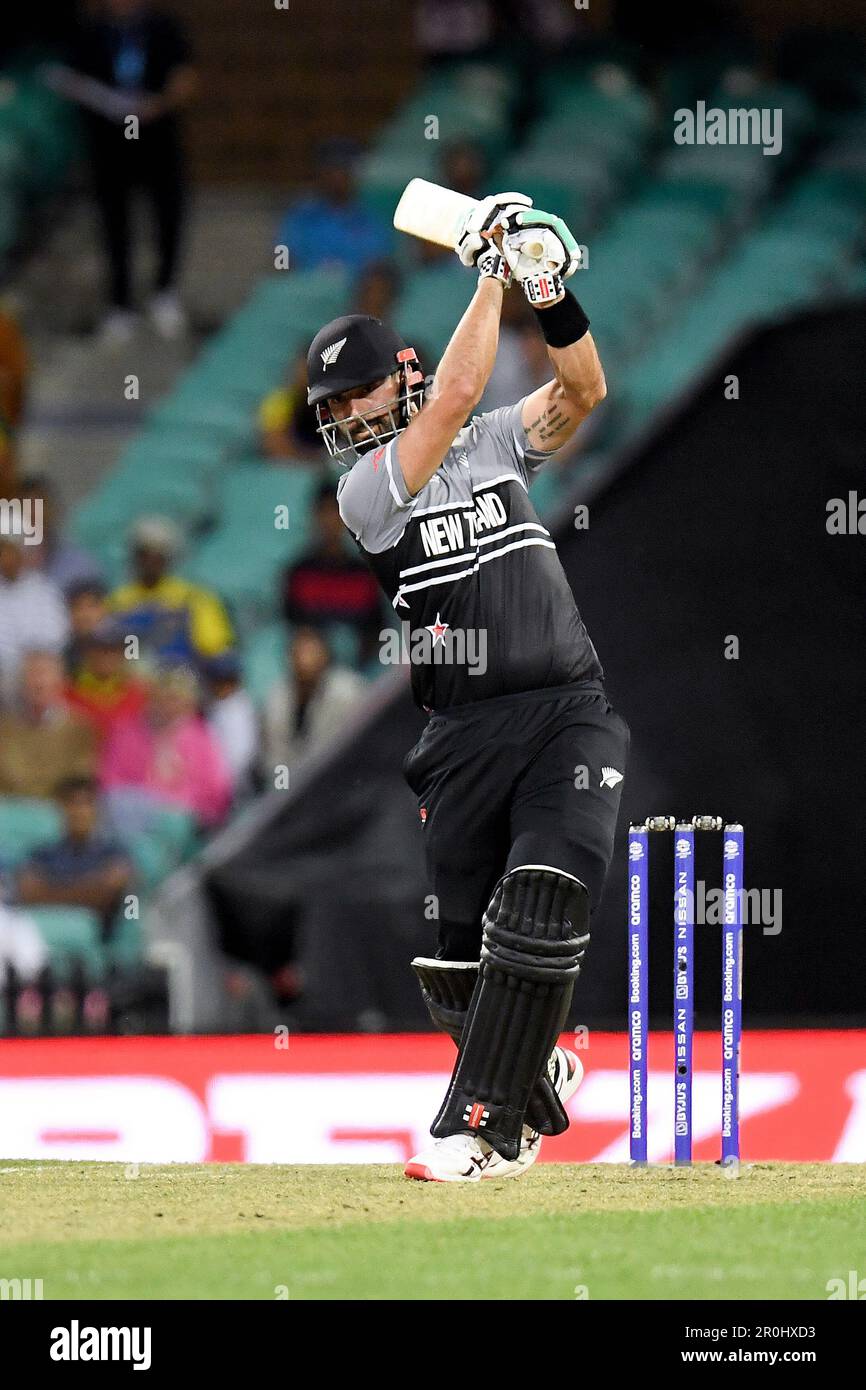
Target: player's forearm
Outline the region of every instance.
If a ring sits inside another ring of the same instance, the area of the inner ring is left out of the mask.
[[[422,410],[410,423],[398,441],[396,454],[409,496],[415,496],[434,474],[467,418],[479,401],[492,369],[496,354],[502,298],[502,286],[492,277],[485,277],[480,281],[472,300],[456,329],[444,353]]]
[[[591,334],[587,331],[579,340],[564,348],[548,346],[548,355],[555,375],[565,397],[587,415],[606,396],[606,384],[603,369]]]
[[[468,413],[479,401],[491,374],[497,352],[503,289],[499,281],[491,277],[480,280],[472,299],[445,350],[435,375],[432,393],[435,397],[451,398]]]

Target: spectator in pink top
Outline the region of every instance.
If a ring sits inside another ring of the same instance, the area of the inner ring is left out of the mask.
[[[167,805],[188,811],[201,827],[212,827],[224,819],[231,802],[231,778],[217,741],[198,713],[196,677],[189,669],[176,667],[158,672],[149,692],[148,704],[139,715],[118,722],[108,739],[102,759],[102,783],[109,794],[114,822],[118,830],[134,828],[147,820],[146,805]]]

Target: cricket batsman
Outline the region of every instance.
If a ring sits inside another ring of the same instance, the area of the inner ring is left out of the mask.
[[[555,548],[528,495],[528,484],[605,396],[605,381],[586,315],[563,281],[578,267],[577,243],[561,219],[533,208],[524,195],[507,193],[484,198],[469,214],[455,249],[461,263],[478,274],[477,290],[445,349],[427,396],[416,352],[380,320],[359,314],[337,318],[318,332],[308,353],[309,400],[328,451],[350,470],[337,484],[340,514],[403,622],[430,637],[411,673],[414,698],[430,718],[403,767],[418,800],[431,888],[439,903],[436,956],[413,961],[430,1017],[457,1043],[457,1059],[427,1147],[405,1166],[407,1177],[453,1183],[519,1175],[536,1160],[542,1138],[568,1128],[565,1104],[583,1079],[579,1057],[558,1045],[611,857],[629,740],[628,727],[606,699],[602,671]],[[503,295],[519,286],[533,307],[547,347],[553,379],[510,407],[474,416],[495,360]],[[469,647],[455,639],[473,630],[487,638],[484,668],[448,657]],[[543,257],[524,255],[529,236]]]

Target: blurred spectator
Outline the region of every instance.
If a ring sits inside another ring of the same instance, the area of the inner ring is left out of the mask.
[[[138,637],[143,651],[164,660],[183,661],[208,658],[222,653],[232,645],[234,637],[225,608],[217,595],[168,572],[182,549],[179,529],[166,517],[148,517],[138,520],[131,533],[130,560],[135,579],[115,590],[110,599],[110,609],[122,617],[128,633]]]
[[[487,161],[482,149],[470,140],[459,140],[446,145],[442,152],[440,160],[440,182],[446,187],[472,198],[479,199],[486,195],[485,183],[487,167]]]
[[[248,796],[253,790],[254,770],[258,751],[259,733],[257,714],[252,700],[242,685],[240,663],[235,653],[227,653],[206,662],[204,669],[207,692],[206,716],[207,722],[219,745],[225,762],[230,772],[236,798]]]
[[[290,624],[317,626],[339,623],[351,626],[358,634],[360,661],[365,661],[376,653],[381,625],[381,602],[378,586],[366,564],[348,549],[347,534],[340,515],[333,483],[327,480],[320,485],[314,504],[313,515],[314,540],[310,548],[284,572],[282,614]]]
[[[287,382],[270,393],[260,405],[259,420],[263,451],[266,456],[276,459],[306,459],[322,457],[323,445],[317,431],[316,409],[307,405],[307,379],[305,354],[299,352],[294,361]]]
[[[147,700],[147,686],[133,674],[133,663],[126,660],[124,652],[125,630],[118,618],[104,620],[83,640],[80,664],[66,688],[67,703],[93,725],[103,742],[118,721],[140,714]]]
[[[26,343],[16,318],[6,305],[0,307],[0,496],[7,498],[17,495],[18,488],[15,449],[15,436],[23,416],[30,365]]]
[[[95,192],[110,269],[110,308],[103,324],[103,334],[109,342],[127,342],[134,326],[130,263],[132,246],[130,206],[134,189],[144,189],[154,210],[158,259],[155,291],[148,306],[151,320],[162,337],[175,338],[186,330],[186,318],[176,293],[176,280],[186,189],[179,116],[195,95],[197,85],[188,37],[176,19],[155,9],[147,0],[100,0],[94,18],[82,24],[71,60],[74,70],[105,85],[109,95],[120,97],[122,113],[87,110],[87,125]],[[139,117],[138,138],[127,138],[126,125],[130,114]]]
[[[389,319],[401,287],[401,276],[398,268],[391,260],[374,261],[362,271],[354,286],[353,301],[351,312],[370,315],[384,321]]]
[[[198,713],[198,688],[194,672],[188,668],[172,667],[159,670],[149,688],[148,702],[141,714],[117,723],[111,731],[103,753],[101,779],[105,789],[132,792],[133,796],[111,798],[112,819],[120,832],[138,822],[139,811],[164,804],[189,811],[201,826],[215,826],[226,816],[231,800],[231,779],[216,739]]]
[[[64,674],[61,658],[55,652],[30,650],[24,656],[21,664],[20,691],[16,705],[0,713],[0,793],[22,797],[49,797],[60,782],[70,777],[93,776],[96,760],[96,735],[88,723],[66,705],[63,694]]]
[[[63,536],[60,531],[55,487],[45,475],[37,475],[24,478],[20,495],[35,508],[41,508],[43,538],[40,544],[25,547],[25,567],[37,569],[54,583],[65,593],[71,588],[86,582],[100,582],[103,576],[99,563],[92,555]]]
[[[16,687],[20,662],[24,651],[37,643],[45,650],[62,650],[68,637],[69,625],[62,593],[52,581],[37,571],[25,568],[25,543],[21,536],[0,534],[0,703],[10,698]]]
[[[323,447],[317,431],[316,410],[307,404],[306,354],[297,353],[285,384],[267,395],[258,410],[263,454],[274,459],[317,459],[322,457]],[[370,262],[359,274],[354,289],[352,312],[368,314],[384,320],[388,318],[400,287],[400,273],[393,263],[385,259]]]
[[[538,61],[545,57],[556,56],[561,57],[569,52],[589,27],[584,6],[563,4],[561,0],[499,0],[497,7],[497,18],[501,34],[526,55]]]
[[[84,581],[79,584],[73,584],[66,592],[67,609],[70,628],[70,637],[64,653],[68,674],[74,676],[80,664],[87,640],[95,630],[108,616],[107,596],[109,591],[102,581]]]
[[[26,905],[68,905],[90,909],[102,918],[103,938],[109,938],[118,911],[134,877],[133,865],[122,845],[99,832],[100,809],[97,783],[91,778],[67,778],[56,788],[56,795],[65,823],[65,833],[59,841],[38,848],[17,871],[17,902]]]
[[[309,269],[343,266],[356,273],[369,263],[388,255],[392,245],[393,235],[388,224],[365,207],[358,194],[355,172],[359,151],[355,143],[344,140],[331,140],[322,145],[317,154],[317,192],[301,197],[287,211],[277,231],[276,245],[288,247],[290,269]]]
[[[420,49],[430,63],[445,62],[478,56],[489,47],[494,35],[494,8],[490,0],[420,0],[415,12],[416,35]]]
[[[439,164],[438,183],[474,198],[482,198],[488,190],[485,186],[487,161],[483,151],[470,140],[459,140],[446,145],[440,155]],[[453,265],[453,250],[420,239],[414,248],[415,258],[422,267],[446,263]]]
[[[515,403],[552,377],[552,370],[544,341],[536,323],[534,314],[523,295],[519,292],[504,295],[500,326],[499,341],[495,363],[477,410],[481,413]]]
[[[281,766],[291,766],[299,757],[327,744],[344,728],[347,719],[356,707],[366,688],[365,682],[356,672],[331,665],[331,652],[323,635],[314,628],[298,628],[288,647],[287,673],[268,692],[263,713],[262,771],[268,786],[273,786],[275,769]]]
[[[0,496],[7,498],[17,495],[18,485],[17,465],[13,430],[0,411]]]

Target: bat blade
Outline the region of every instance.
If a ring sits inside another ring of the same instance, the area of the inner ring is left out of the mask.
[[[393,216],[393,225],[397,230],[450,249],[454,249],[467,213],[477,205],[477,200],[422,178],[414,178],[407,185],[399,200]],[[532,259],[540,259],[544,253],[544,244],[540,241],[528,241],[521,247],[523,254]]]
[[[414,178],[407,185],[394,211],[393,224],[395,229],[454,250],[465,215],[477,204],[477,200],[421,178]]]

